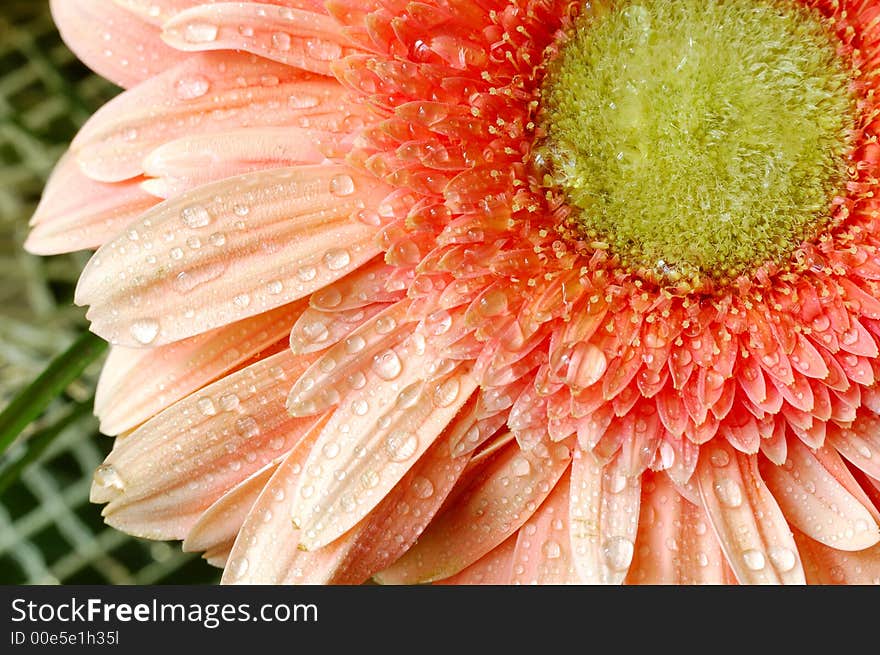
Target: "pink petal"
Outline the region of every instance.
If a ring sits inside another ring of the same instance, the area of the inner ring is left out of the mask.
[[[49,0],[54,20],[65,42],[84,63],[102,76],[123,87],[131,87],[171,67],[186,56],[170,48],[160,40],[158,29],[107,0]]]
[[[175,15],[185,10],[201,4],[216,2],[218,0],[111,0],[116,4],[137,14],[143,19],[155,25],[160,25]],[[257,0],[264,4],[284,7],[304,9],[320,13],[326,12],[323,0]]]
[[[880,479],[880,418],[877,414],[862,410],[849,428],[843,428],[835,424],[829,424],[828,429],[828,443],[835,448],[850,462],[870,476]]]
[[[723,554],[703,508],[693,504],[681,496],[667,476],[662,474],[653,476],[643,484],[642,505],[640,513],[638,534],[635,545],[635,555],[627,581],[637,584],[724,584],[730,582],[726,576],[728,568]]]
[[[788,460],[781,466],[769,464],[761,467],[761,475],[789,521],[808,536],[826,545],[840,550],[853,551],[866,549],[880,541],[880,531],[873,517],[860,500],[852,495],[808,448],[794,438],[788,445]]]
[[[148,181],[147,188],[155,195],[168,198],[207,183],[263,169],[322,163],[326,156],[317,150],[311,135],[308,131],[292,127],[255,127],[182,137],[158,147],[145,158],[142,165],[145,173],[157,179]]]
[[[318,352],[337,344],[367,323],[376,316],[389,308],[389,304],[375,304],[362,308],[358,308],[345,311],[330,313],[307,308],[297,320],[291,329],[289,342],[293,353],[304,354]]]
[[[590,453],[578,450],[575,454],[572,467],[570,504],[571,540],[574,561],[581,578],[586,584],[621,584],[625,578],[632,560],[639,519],[641,476],[628,477],[625,473],[625,465],[618,456],[609,465],[603,465]]]
[[[93,179],[106,182],[119,181],[138,176],[144,172],[144,161],[156,148],[179,138],[272,126],[292,126],[312,130],[350,133],[352,126],[362,124],[363,119],[354,117],[365,111],[345,100],[345,92],[335,80],[313,76],[282,65],[241,54],[230,53],[216,54],[194,55],[173,68],[114,98],[92,116],[73,141],[71,148],[84,173]]]
[[[372,241],[374,229],[349,218],[358,208],[375,201],[382,192],[373,181],[345,166],[320,166],[262,171],[207,185],[165,202],[143,215],[126,233],[102,247],[89,262],[80,279],[75,297],[78,304],[91,304],[87,317],[92,321],[91,329],[112,343],[132,347],[159,345],[183,339],[297,300],[353,270],[378,253]]]
[[[572,557],[569,533],[569,479],[567,475],[555,485],[553,490],[538,510],[524,526],[519,530],[513,560],[513,574],[511,582],[515,584],[577,584],[581,582]]]
[[[431,357],[418,352],[412,343],[406,342],[395,351],[389,351],[379,357],[393,358],[393,370],[391,361],[378,364],[367,372],[365,386],[345,396],[320,436],[314,450],[310,455],[296,492],[292,514],[302,531],[301,543],[309,549],[316,549],[329,543],[350,529],[378,504],[400,480],[447,426],[476,388],[476,383],[465,365],[447,375],[427,382]],[[340,480],[339,471],[346,473]]]
[[[398,561],[376,577],[382,584],[407,584],[440,580],[460,572],[497,547],[525,523],[547,496],[569,465],[571,454],[564,444],[555,444],[548,448],[542,445],[531,451],[521,451],[516,443],[509,442],[495,457],[485,459],[485,467],[477,472],[469,485],[451,498],[446,507],[431,523],[415,545]]]
[[[228,491],[216,501],[203,513],[192,527],[183,544],[183,551],[214,553],[219,549],[228,550],[232,545],[252,507],[265,486],[278,467],[278,463],[271,463],[250,476]]]
[[[117,235],[143,212],[157,204],[159,200],[142,190],[137,179],[115,184],[96,182],[82,174],[72,155],[68,151],[56,166],[44,190],[42,198],[31,221],[32,229],[25,244],[26,249],[35,254],[53,254],[96,248]]]
[[[179,13],[163,25],[162,40],[176,49],[187,51],[226,50],[241,50],[308,71],[326,75],[331,75],[330,63],[343,57],[362,52],[345,37],[339,23],[326,15],[296,9],[282,8],[269,11],[264,4],[252,2],[227,2],[210,5],[203,4]]]
[[[440,585],[506,585],[511,584],[514,554],[519,535],[514,534],[501,544],[459,573],[434,583]]]
[[[804,573],[790,529],[778,504],[758,474],[756,457],[737,452],[730,445],[719,439],[702,454],[696,472],[701,498],[722,549],[739,582],[743,584],[766,584],[770,583],[805,584]]]
[[[131,429],[172,404],[245,362],[256,354],[283,339],[289,326],[304,308],[303,302],[295,303],[180,341],[156,348],[144,349],[133,349],[116,346],[112,347],[99,381],[94,410],[101,420],[101,430],[106,434],[117,434]]]
[[[284,410],[284,399],[291,379],[300,374],[308,363],[286,350],[232,374],[175,404],[130,434],[116,439],[113,450],[96,473],[92,493],[93,502],[110,502],[103,511],[108,524],[130,533],[158,539],[182,539],[205,510],[232,487],[288,452],[316,420],[291,418]]]
[[[880,545],[856,552],[841,551],[821,544],[795,530],[795,538],[804,562],[807,580],[810,584],[835,585],[880,585]]]
[[[347,554],[333,578],[334,583],[359,584],[397,560],[412,546],[439,509],[460,478],[468,462],[469,457],[456,457],[451,454],[449,434],[454,424],[451,424],[439,439],[371,513],[359,524],[356,542]]]

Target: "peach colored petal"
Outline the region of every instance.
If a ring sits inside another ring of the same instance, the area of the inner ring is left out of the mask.
[[[506,585],[511,583],[512,577],[514,555],[518,538],[518,534],[514,534],[501,544],[459,573],[434,583],[440,585]]]
[[[875,478],[880,478],[880,418],[876,413],[866,411],[859,414],[856,419],[849,428],[844,428],[834,424],[828,424],[828,443],[835,448],[848,460],[867,474]]]
[[[632,561],[639,519],[641,476],[630,477],[625,474],[626,465],[619,456],[609,464],[603,465],[590,453],[576,449],[572,466],[569,518],[571,525],[570,533],[573,559],[582,580],[589,584],[621,584],[625,578]]]
[[[137,179],[115,184],[96,182],[82,174],[72,155],[69,151],[58,162],[45,188],[40,202],[31,220],[32,228],[24,247],[34,254],[54,254],[98,247],[118,234],[142,213],[160,201],[142,190]]]
[[[163,25],[161,37],[170,46],[183,51],[241,50],[308,71],[330,76],[330,63],[348,55],[362,52],[345,37],[339,24],[327,15],[289,8],[267,9],[264,4],[253,2],[226,2],[209,5],[202,4],[177,14]]]
[[[155,25],[160,25],[175,15],[185,10],[198,5],[214,3],[219,0],[111,0],[116,4],[133,12],[143,19]],[[264,4],[284,7],[304,9],[320,13],[326,12],[323,0],[257,0]]]
[[[852,495],[807,447],[795,439],[789,444],[787,461],[782,466],[770,465],[761,467],[761,475],[784,513],[787,520],[811,538],[833,548],[849,551],[862,550],[880,542],[880,530],[871,514],[860,500]]]
[[[310,306],[318,311],[335,312],[359,308],[374,303],[386,303],[401,300],[406,294],[406,285],[394,278],[396,267],[385,264],[382,258],[377,258],[353,273],[314,293],[310,298]]]
[[[519,530],[513,559],[512,584],[579,584],[581,580],[574,563],[571,551],[571,541],[569,537],[569,479],[566,474],[555,486],[553,490],[535,514]]]
[[[208,53],[190,56],[178,65],[109,101],[90,118],[73,141],[71,148],[84,173],[93,179],[106,182],[119,181],[140,175],[144,172],[144,159],[158,147],[179,138],[247,128],[289,126],[311,130],[349,133],[353,127],[362,123],[363,110],[345,101],[346,93],[335,80],[312,75],[249,55],[233,53]]]
[[[476,382],[465,365],[444,376],[436,376],[429,382],[431,357],[418,352],[412,343],[404,342],[397,350],[378,355],[375,366],[367,372],[365,386],[346,395],[326,426],[308,460],[296,491],[292,515],[302,531],[301,543],[310,550],[326,545],[350,529],[378,504],[409,470],[446,427],[476,388]],[[344,479],[337,475],[337,471],[345,471]]]
[[[263,169],[322,163],[325,157],[317,150],[309,132],[296,127],[255,127],[182,137],[158,147],[143,160],[144,173],[153,178],[144,184],[152,194],[168,198],[207,183]]]
[[[721,440],[717,440],[701,456],[696,472],[700,496],[725,555],[739,582],[743,584],[801,584],[805,582],[803,570],[790,529],[780,508],[758,473],[756,457],[742,454]]]
[[[127,532],[151,538],[183,539],[202,513],[231,488],[258,470],[283,456],[314,423],[316,419],[295,419],[284,413],[283,402],[291,379],[300,374],[308,362],[285,351],[232,374],[175,404],[130,434],[116,439],[113,450],[96,473],[91,498],[97,502],[109,502],[103,513],[108,523]]]
[[[807,580],[810,584],[833,585],[880,585],[880,544],[867,549],[854,552],[841,551],[824,545],[811,539],[795,529],[794,535],[803,560]]]
[[[724,584],[735,580],[727,578],[728,566],[705,512],[702,507],[693,504],[681,496],[667,476],[661,474],[653,476],[643,484],[642,501],[634,557],[627,581],[636,584]]]
[[[132,347],[163,344],[183,339],[297,300],[354,270],[377,253],[372,228],[349,218],[351,214],[383,194],[383,190],[346,166],[316,166],[262,171],[207,185],[163,203],[143,215],[127,232],[104,246],[91,258],[80,279],[76,294],[76,303],[92,305],[87,314],[93,331],[114,344]]]
[[[230,555],[233,544],[232,542],[228,542],[228,543],[217,546],[205,552],[203,558],[212,566],[219,568],[224,568]]]
[[[393,372],[399,367],[400,359],[393,349],[411,335],[411,325],[406,318],[407,303],[403,301],[387,307],[353,331],[345,341],[334,345],[320,355],[316,361],[291,388],[287,404],[288,411],[295,416],[305,416],[324,411],[338,403],[342,394],[349,389],[356,390],[365,387],[365,372],[373,367],[377,357],[384,354]]]
[[[388,304],[378,303],[364,307],[330,313],[308,308],[304,311],[291,328],[289,343],[291,350],[297,354],[305,354],[317,352],[335,345],[367,323],[376,316],[389,308]]]
[[[571,458],[570,449],[563,444],[540,445],[531,451],[521,451],[516,442],[509,442],[496,456],[487,458],[483,469],[478,471],[467,486],[452,498],[425,531],[416,544],[398,561],[376,577],[382,584],[407,584],[440,580],[460,572],[497,547],[525,523],[547,496],[569,465]]]
[[[256,354],[284,338],[288,326],[302,311],[306,301],[301,301],[164,346],[147,349],[135,349],[113,346],[103,368],[95,399],[95,412],[101,420],[101,431],[107,434],[117,434],[135,427],[172,404],[247,361]]]
[[[451,454],[449,435],[453,427],[454,421],[435,443],[370,514],[357,527],[357,537],[332,579],[334,583],[359,584],[397,560],[412,546],[439,509],[460,478],[468,462],[468,457],[456,457]]]
[[[216,553],[218,548],[227,551],[227,547],[232,545],[240,530],[250,510],[265,486],[278,467],[278,463],[272,462],[250,476],[229,490],[209,507],[198,519],[192,527],[183,544],[183,550],[189,552],[205,552],[207,557],[209,553]]]
[[[103,0],[50,0],[52,15],[64,41],[79,58],[97,73],[123,87],[131,87],[171,67],[186,56],[162,43],[157,28],[110,2]]]

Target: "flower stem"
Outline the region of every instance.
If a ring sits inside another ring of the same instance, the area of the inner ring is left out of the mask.
[[[84,369],[105,351],[107,344],[103,339],[89,332],[85,332],[64,352],[55,358],[39,376],[13,399],[0,415],[0,455],[4,452],[21,432],[46,409],[49,404],[62,393],[67,386],[81,375]]]

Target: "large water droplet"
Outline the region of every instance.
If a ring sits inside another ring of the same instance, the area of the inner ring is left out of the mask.
[[[391,461],[402,462],[411,458],[416,451],[418,445],[418,441],[415,435],[411,432],[397,431],[388,436],[385,443],[386,450]]]
[[[797,556],[792,550],[784,547],[775,546],[769,549],[769,558],[775,567],[782,572],[787,572],[793,569],[797,562]]]
[[[718,500],[724,505],[730,508],[738,508],[742,503],[742,490],[739,484],[735,481],[729,478],[725,478],[715,482],[714,489]]]
[[[398,376],[402,369],[402,363],[395,351],[391,349],[385,351],[374,356],[372,364],[372,368],[377,375],[385,380],[392,380]]]
[[[332,194],[341,197],[345,197],[351,195],[355,190],[355,186],[353,178],[346,174],[339,174],[332,177],[329,183],[329,189]]]
[[[185,100],[194,99],[203,96],[210,89],[210,83],[208,79],[200,75],[188,75],[180,78],[175,85],[175,92],[178,98]]]
[[[202,43],[206,43],[214,41],[217,37],[219,30],[218,26],[214,24],[206,22],[191,22],[186,25],[184,29],[183,37],[186,42],[195,44]]]
[[[186,207],[181,210],[181,219],[186,226],[193,229],[204,227],[208,225],[211,221],[211,217],[206,208],[201,205],[192,205]]]
[[[158,334],[160,326],[158,322],[154,319],[147,318],[143,318],[134,321],[131,325],[130,332],[133,338],[140,344],[147,345],[153,342],[156,338]]]
[[[611,537],[604,542],[602,550],[603,556],[608,567],[615,571],[621,571],[625,570],[629,567],[633,557],[634,547],[633,542],[624,537]]]
[[[460,383],[458,378],[451,378],[436,386],[433,397],[434,403],[437,407],[446,407],[453,404],[458,397],[460,389]]]
[[[211,416],[216,415],[217,411],[211,398],[207,397],[203,397],[198,399],[197,404],[199,410],[203,415],[207,416]]]
[[[545,558],[552,560],[557,559],[561,556],[561,547],[559,543],[553,540],[548,540],[543,544],[542,549],[543,554]]]
[[[417,476],[412,483],[412,490],[415,496],[421,499],[429,499],[434,493],[434,486],[430,480],[421,476]]]
[[[323,260],[328,269],[334,271],[342,269],[349,265],[351,260],[349,252],[343,248],[335,248],[327,251],[324,255]]]
[[[103,464],[94,471],[93,480],[96,485],[104,489],[115,489],[119,491],[124,491],[125,485],[121,477],[115,468],[109,464]]]
[[[766,564],[766,561],[764,555],[761,551],[753,549],[743,552],[743,560],[747,568],[753,571],[758,571],[764,568]]]
[[[286,51],[290,49],[291,45],[291,37],[288,33],[282,32],[274,32],[271,37],[272,47],[281,51]]]

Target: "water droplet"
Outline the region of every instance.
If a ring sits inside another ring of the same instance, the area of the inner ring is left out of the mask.
[[[249,208],[247,205],[239,204],[233,204],[233,211],[236,216],[243,217],[247,216],[249,213]]]
[[[512,471],[514,475],[518,477],[522,477],[528,475],[531,471],[531,465],[529,461],[523,457],[518,457],[512,464]]]
[[[351,407],[353,413],[358,416],[363,416],[367,413],[369,409],[369,405],[367,401],[363,399],[357,399],[352,402]]]
[[[250,416],[244,416],[237,419],[235,425],[236,432],[242,437],[248,439],[255,437],[260,433],[260,429],[254,418]]]
[[[417,476],[412,483],[412,490],[415,496],[421,499],[429,499],[434,493],[434,486],[430,480],[421,476]]]
[[[361,478],[364,488],[368,489],[376,487],[379,483],[380,479],[378,473],[374,470],[369,470],[364,473]]]
[[[272,46],[276,49],[282,51],[286,51],[290,49],[291,45],[291,36],[284,32],[274,32],[271,37]]]
[[[206,208],[200,205],[191,205],[181,210],[181,219],[186,226],[190,228],[195,229],[207,226],[211,221],[211,217]]]
[[[140,344],[147,345],[153,342],[156,338],[158,334],[160,326],[157,320],[146,318],[136,320],[131,324],[130,331],[133,338]]]
[[[323,260],[328,269],[335,271],[342,269],[349,265],[351,261],[350,253],[345,248],[335,248],[327,251],[324,255]]]
[[[317,271],[315,267],[311,266],[301,266],[297,271],[297,276],[301,281],[306,282],[312,281],[316,277]]]
[[[268,293],[272,295],[276,295],[281,293],[283,289],[283,282],[276,280],[268,282],[266,287]]]
[[[730,462],[730,458],[728,454],[725,450],[717,449],[711,453],[710,457],[710,461],[713,466],[720,468],[726,467]]]
[[[374,356],[372,363],[372,368],[377,375],[385,380],[392,380],[398,376],[402,369],[402,363],[395,351],[391,349],[385,351]]]
[[[438,407],[447,407],[453,404],[458,397],[460,389],[460,383],[458,378],[451,378],[436,386],[433,397],[434,404]]]
[[[183,37],[186,42],[195,44],[212,42],[216,39],[219,31],[218,26],[214,24],[206,22],[192,22],[185,25]]]
[[[783,572],[787,572],[793,569],[797,562],[796,554],[790,549],[783,547],[775,546],[769,549],[769,557],[774,566],[779,570]]]
[[[385,443],[386,450],[391,461],[399,462],[403,462],[411,458],[418,448],[418,441],[414,433],[397,431],[388,436]]]
[[[199,98],[207,93],[210,87],[210,83],[208,79],[200,75],[188,75],[178,79],[175,85],[175,91],[178,98],[184,100]]]
[[[95,484],[104,489],[115,489],[119,491],[124,491],[125,486],[121,477],[115,468],[109,464],[102,464],[94,471],[93,480]]]
[[[178,260],[182,258],[185,252],[179,247],[174,247],[168,252],[173,259]]]
[[[602,551],[606,563],[609,568],[615,571],[622,571],[627,569],[631,563],[634,551],[634,545],[630,540],[624,537],[611,537],[604,542]]]
[[[328,459],[332,459],[336,457],[340,452],[340,448],[337,442],[329,442],[324,445],[321,452]]]
[[[233,393],[228,393],[220,397],[218,401],[220,406],[223,411],[231,411],[238,407],[240,401],[237,395]]]
[[[764,555],[761,551],[753,549],[743,552],[743,560],[747,568],[753,571],[758,571],[764,568],[766,563]]]
[[[346,351],[350,354],[354,354],[361,351],[366,345],[366,343],[362,336],[356,335],[348,337],[345,341],[345,345]]]
[[[377,319],[375,323],[375,329],[378,334],[389,334],[396,328],[397,324],[394,318],[389,316],[382,316]]]
[[[718,500],[724,505],[730,508],[738,508],[742,503],[742,490],[739,484],[735,481],[728,478],[719,480],[715,483],[714,488]]]
[[[558,559],[561,555],[561,547],[559,543],[553,540],[548,540],[543,544],[542,549],[543,555],[548,559]]]
[[[234,578],[239,579],[245,575],[249,567],[249,563],[248,558],[242,557],[234,560],[229,564],[230,569]]]
[[[247,307],[250,303],[250,296],[247,294],[241,294],[233,297],[233,304],[239,308],[243,308]]]
[[[211,398],[207,397],[203,397],[198,399],[197,404],[198,409],[203,415],[207,416],[211,416],[216,415],[217,411]]]
[[[355,189],[354,181],[351,176],[344,174],[339,174],[332,177],[329,183],[329,189],[332,194],[339,197],[345,197],[354,193]]]
[[[226,238],[224,234],[220,232],[217,232],[212,234],[209,238],[211,244],[216,247],[222,247],[226,242]]]

